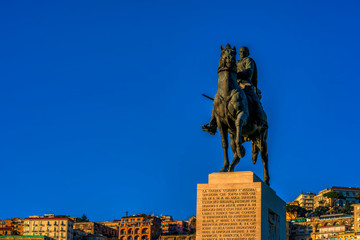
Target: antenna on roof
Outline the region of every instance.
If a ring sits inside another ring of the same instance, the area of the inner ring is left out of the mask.
[[[126,217],[128,217],[128,211],[126,211]]]

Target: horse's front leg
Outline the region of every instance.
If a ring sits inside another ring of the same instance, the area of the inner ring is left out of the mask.
[[[243,112],[240,112],[238,115],[235,123],[236,127],[235,143],[236,145],[236,152],[239,158],[243,158],[245,155],[245,149],[242,145],[241,136],[242,132],[242,128],[247,119],[247,114]]]
[[[229,167],[228,147],[228,132],[227,127],[222,124],[218,118],[217,119],[217,123],[218,129],[220,133],[222,140],[222,144],[224,155],[224,167],[219,171],[222,172],[227,172]]]

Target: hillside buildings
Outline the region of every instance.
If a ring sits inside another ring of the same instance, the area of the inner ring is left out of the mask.
[[[108,227],[102,224],[97,223],[93,222],[79,222],[74,224],[74,229],[80,230],[86,233],[86,235],[101,235],[106,237],[110,239],[114,239],[118,238],[118,230],[111,228]]]
[[[314,198],[315,194],[313,193],[302,194],[304,193],[301,194],[293,201],[298,203],[297,205],[307,210],[308,211],[313,211],[314,209]]]
[[[117,231],[118,233],[120,228],[121,222],[121,220],[115,220],[113,221],[103,221],[99,222],[99,224],[103,225],[109,228],[111,228]]]
[[[325,189],[321,191],[315,196],[314,197],[314,209],[315,209],[320,206],[331,206],[334,204],[338,206],[344,206],[349,203],[359,203],[359,200],[356,195],[360,193],[360,188],[346,187],[330,187],[332,188]],[[341,199],[335,202],[335,200],[333,199],[328,198],[324,196],[323,195],[330,192],[337,192],[343,195],[344,199]]]
[[[48,214],[43,216],[31,216],[28,218],[24,219],[24,227],[23,231],[24,235],[42,236],[46,236],[56,240],[73,240],[73,221],[67,217],[60,217],[53,214]]]
[[[0,240],[50,240],[52,239],[46,236],[31,236],[17,235],[13,235],[9,236],[7,235],[5,236],[0,236]]]
[[[188,222],[184,221],[163,221],[162,223],[161,221],[161,226],[162,234],[165,235],[170,235],[187,234],[189,231],[189,226]]]
[[[343,240],[360,240],[360,206],[359,202],[360,198],[360,188],[346,187],[332,187],[321,191],[316,195],[312,193],[301,194],[292,202],[287,205],[292,205],[299,206],[305,209],[307,213],[303,215],[308,217],[299,218],[296,211],[287,212],[288,228],[288,240],[316,240],[320,239]],[[323,194],[334,192],[340,193],[339,197],[328,197]],[[319,211],[315,210],[321,206],[326,207]],[[351,212],[351,204],[354,208],[355,211]],[[324,215],[323,211],[328,212]],[[323,214],[319,217],[318,214]]]
[[[354,204],[354,231],[360,234],[360,204]]]
[[[123,217],[121,220],[119,238],[121,240],[156,240],[161,234],[161,221],[159,217],[142,214],[137,215],[132,215],[128,217]]]
[[[22,235],[23,233],[23,220],[19,218],[11,218],[13,219],[1,220],[0,221],[0,236],[3,235]]]

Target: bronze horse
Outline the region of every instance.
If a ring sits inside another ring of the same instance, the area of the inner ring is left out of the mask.
[[[268,132],[268,128],[259,126],[252,120],[251,107],[248,103],[247,96],[238,84],[237,79],[236,54],[236,47],[232,48],[229,44],[224,48],[221,45],[221,56],[218,69],[218,89],[214,98],[213,107],[218,129],[221,135],[224,154],[224,166],[219,172],[233,172],[236,166],[245,155],[245,149],[242,145],[243,142],[250,141],[252,142],[252,160],[255,165],[259,151],[261,154],[264,170],[264,182],[269,186],[270,179],[268,171],[267,136]],[[230,165],[229,163],[228,150],[228,133],[230,136],[230,144],[233,154],[233,159]]]

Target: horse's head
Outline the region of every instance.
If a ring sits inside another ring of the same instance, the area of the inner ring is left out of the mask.
[[[233,49],[229,44],[227,44],[225,48],[222,45],[221,48],[221,56],[218,69],[218,72],[223,71],[231,71],[235,72],[237,71],[236,64],[236,50],[235,45]]]

